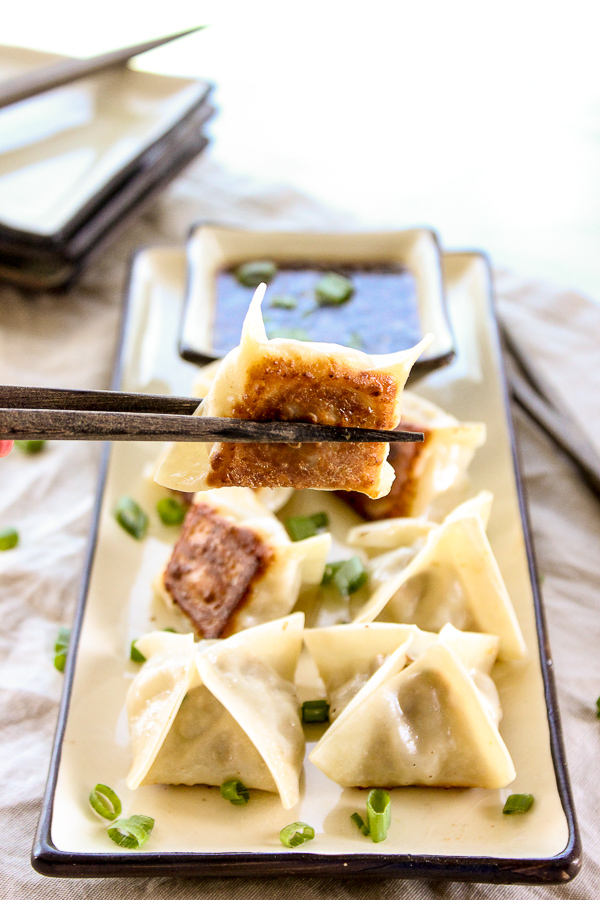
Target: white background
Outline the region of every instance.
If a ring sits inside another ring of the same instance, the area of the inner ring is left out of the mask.
[[[600,59],[600,6],[594,2],[499,2],[452,0],[435,2],[308,0],[302,2],[167,0],[161,3],[120,1],[36,0],[4,9],[0,41],[85,56],[207,22],[210,28],[144,57],[142,66],[160,71],[206,77],[215,82],[220,115],[211,127],[213,158],[233,171],[295,186],[341,208],[366,225],[390,227],[427,223],[438,230],[447,248],[478,247],[488,251],[495,264],[576,287],[600,300]]]

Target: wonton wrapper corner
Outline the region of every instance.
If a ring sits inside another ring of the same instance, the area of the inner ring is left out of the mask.
[[[128,788],[134,789],[143,784],[204,784],[218,786],[231,779],[241,780],[247,787],[279,793],[285,810],[295,806],[299,798],[299,779],[304,756],[304,739],[293,677],[302,646],[304,618],[301,612],[258,626],[224,640],[193,642],[193,636],[160,632],[147,635],[137,641],[136,646],[147,659],[130,687],[127,705],[134,763],[127,779]]]
[[[196,415],[239,418],[257,421],[307,421],[321,424],[394,430],[400,422],[402,392],[413,364],[433,339],[430,334],[414,347],[397,353],[374,356],[338,345],[267,337],[261,311],[264,285],[256,291],[244,321],[240,345],[225,356]],[[390,444],[370,443],[324,443],[295,446],[283,444],[177,442],[170,446],[157,469],[155,480],[166,487],[189,492],[229,486],[310,488],[326,490],[356,490],[375,498],[388,494],[395,476],[393,468],[386,461]]]

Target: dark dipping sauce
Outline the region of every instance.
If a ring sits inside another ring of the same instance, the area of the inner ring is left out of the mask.
[[[398,266],[357,267],[333,266],[304,268],[283,265],[269,283],[262,308],[267,334],[270,338],[281,337],[340,344],[374,354],[392,353],[415,345],[423,337],[418,311],[416,280],[409,270]],[[239,344],[242,324],[255,289],[238,283],[234,269],[218,272],[216,283],[216,306],[213,330],[213,351],[220,357]],[[338,305],[318,306],[314,289],[326,272],[335,272],[350,279],[355,291],[349,300]],[[272,304],[282,297],[294,297],[296,308],[284,309]]]

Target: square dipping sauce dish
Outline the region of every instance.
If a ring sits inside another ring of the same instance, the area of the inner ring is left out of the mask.
[[[239,343],[242,322],[253,293],[253,287],[240,284],[234,273],[238,267],[251,262],[269,261],[276,271],[268,286],[262,310],[268,335],[343,344],[373,354],[394,352],[415,345],[427,332],[435,335],[431,345],[413,367],[410,378],[413,382],[452,361],[455,354],[453,336],[447,313],[440,245],[436,233],[423,227],[398,231],[357,233],[260,231],[208,224],[193,226],[187,245],[188,267],[186,293],[178,351],[185,360],[202,365],[218,359]],[[328,271],[347,276],[355,288],[351,299],[338,305],[319,305],[315,300],[315,285]]]

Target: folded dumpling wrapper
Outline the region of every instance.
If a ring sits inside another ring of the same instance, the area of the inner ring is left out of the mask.
[[[261,313],[261,304],[265,289],[264,284],[256,290],[244,321],[240,345],[224,357],[196,414],[257,420],[306,421],[331,425],[393,429],[400,423],[402,392],[412,366],[433,338],[428,335],[415,347],[393,354],[370,356],[360,351],[333,344],[306,342],[283,338],[268,339]],[[390,444],[328,443],[298,445],[243,443],[175,443],[168,449],[157,470],[154,480],[167,487],[188,492],[228,486],[314,488],[329,490],[357,490],[374,497],[386,496],[395,477],[393,468],[386,462]]]
[[[424,441],[420,443],[397,443],[391,445],[388,461],[395,470],[396,477],[390,491],[385,498],[373,499],[358,493],[343,493],[341,497],[367,519],[376,520],[402,516],[417,517],[431,513],[433,505],[448,507],[448,498],[455,495],[466,481],[466,473],[477,449],[484,444],[486,437],[486,424],[479,422],[463,422],[410,390],[403,393],[401,429],[424,432]]]
[[[303,761],[305,743],[293,679],[301,649],[304,620],[303,613],[296,614],[249,629],[224,640],[204,641],[195,644],[192,636],[160,632],[147,635],[136,641],[136,647],[147,659],[128,692],[127,707],[134,763],[127,779],[128,788],[134,789],[143,784],[203,784],[219,786],[228,780],[239,779],[248,787],[279,793],[284,808],[291,809],[299,800],[299,779]]]
[[[442,640],[436,640],[405,668],[406,650],[403,644],[382,665],[332,724],[310,755],[310,760],[332,780],[344,787],[389,787],[413,785],[503,788],[515,778],[515,771],[510,755],[498,731],[497,724],[488,704],[456,650]]]
[[[330,533],[324,533],[296,542],[290,539],[283,524],[259,500],[255,492],[248,488],[224,488],[202,492],[189,509],[173,553],[164,570],[156,580],[155,587],[167,604],[175,603],[189,618],[200,636],[215,638],[284,616],[290,612],[297,599],[301,584],[320,584],[331,543]]]
[[[500,722],[501,712],[497,690],[489,675],[498,655],[499,638],[494,635],[461,631],[448,624],[438,634],[424,631],[413,625],[374,622],[362,624],[351,624],[304,630],[304,641],[322,679],[330,707],[330,720],[334,720],[392,655],[396,654],[396,665],[404,660],[405,664],[411,663],[433,645],[441,642],[454,649],[482,693],[496,722]]]
[[[370,598],[353,620],[357,623],[379,620],[413,624],[426,631],[438,632],[447,622],[464,631],[477,631],[500,636],[500,656],[505,659],[520,659],[526,655],[525,642],[505,584],[485,531],[491,500],[490,492],[482,492],[478,496],[457,507],[440,525],[419,534],[411,546],[402,543],[402,530],[392,521],[388,547],[395,533],[399,545],[397,549],[372,557],[368,564],[370,584],[375,588]],[[385,533],[384,523],[359,526],[350,533],[348,541],[359,547],[366,541],[371,541],[375,530]]]

